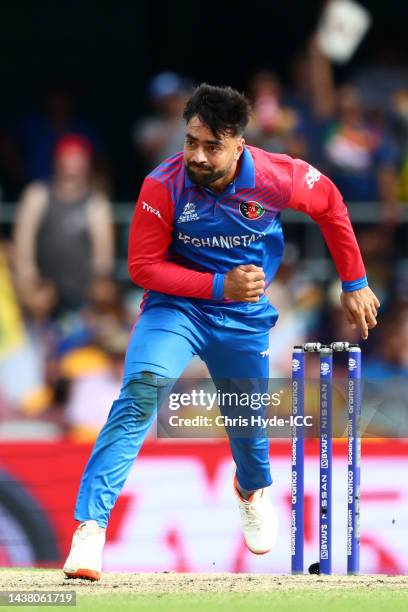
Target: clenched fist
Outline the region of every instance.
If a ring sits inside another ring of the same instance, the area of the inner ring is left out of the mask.
[[[265,275],[262,268],[251,264],[246,265],[241,265],[231,270],[225,275],[224,284],[224,297],[229,298],[235,301],[248,302],[258,302],[260,296],[264,293],[265,281]]]

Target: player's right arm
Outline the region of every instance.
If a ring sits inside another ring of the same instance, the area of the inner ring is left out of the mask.
[[[169,192],[163,184],[149,177],[144,182],[136,206],[130,230],[128,252],[128,266],[130,276],[134,282],[144,288],[175,296],[220,300],[225,297],[238,301],[258,301],[263,289],[263,271],[253,266],[240,266],[226,274],[198,272],[166,260],[166,254],[171,243],[174,224],[174,206]]]
[[[288,203],[289,207],[307,214],[318,224],[331,254],[342,283],[341,303],[350,324],[359,328],[363,339],[368,338],[368,331],[376,326],[377,309],[380,305],[379,301],[368,285],[365,269],[357,241],[350,219],[347,208],[339,191],[330,179],[302,160],[295,159],[291,161],[292,169],[292,192]]]

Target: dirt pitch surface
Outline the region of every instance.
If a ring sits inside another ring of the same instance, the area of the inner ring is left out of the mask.
[[[236,593],[310,590],[356,589],[371,590],[388,588],[393,591],[400,590],[408,590],[408,576],[327,576],[305,575],[293,576],[289,575],[210,573],[185,574],[173,573],[104,573],[101,581],[95,582],[80,580],[65,579],[61,570],[25,569],[0,569],[0,590],[63,590],[82,589],[84,594],[133,593]]]

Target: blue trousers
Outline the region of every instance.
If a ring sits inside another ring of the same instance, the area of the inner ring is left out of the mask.
[[[277,312],[264,298],[257,304],[222,305],[156,294],[152,294],[132,333],[125,360],[123,383],[119,398],[113,402],[108,418],[97,439],[81,481],[75,511],[75,518],[80,521],[95,519],[100,527],[106,527],[112,509],[155,416],[161,392],[168,389],[169,381],[178,379],[193,356],[198,354],[205,362],[217,389],[230,392],[234,390],[234,379],[251,379],[257,392],[266,392],[269,373],[268,360],[269,330],[277,321]],[[229,436],[231,451],[237,467],[237,480],[244,489],[255,490],[272,484],[269,461],[269,441],[267,437],[255,436],[249,438]]]

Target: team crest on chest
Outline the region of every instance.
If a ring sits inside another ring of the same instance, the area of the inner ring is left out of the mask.
[[[247,219],[251,220],[255,220],[260,218],[264,215],[265,211],[262,205],[255,201],[244,201],[240,203],[239,208],[241,215]]]
[[[198,220],[200,218],[197,212],[196,211],[196,207],[195,203],[191,202],[187,202],[184,206],[183,210],[177,221],[178,222],[180,223],[194,221]]]

